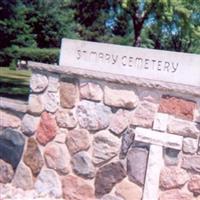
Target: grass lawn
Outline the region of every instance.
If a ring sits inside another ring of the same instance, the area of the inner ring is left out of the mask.
[[[7,67],[0,67],[0,96],[8,97],[13,98],[26,100],[28,99],[29,91],[29,81],[31,74],[31,72],[27,70],[11,70]]]

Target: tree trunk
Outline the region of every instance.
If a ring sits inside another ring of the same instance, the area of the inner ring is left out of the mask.
[[[141,45],[141,33],[143,25],[143,21],[142,23],[138,21],[140,20],[137,19],[132,19],[133,23],[134,31],[134,37],[133,46],[138,47],[142,46]]]

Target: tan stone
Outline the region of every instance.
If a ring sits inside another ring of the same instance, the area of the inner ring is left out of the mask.
[[[13,166],[3,160],[0,159],[0,183],[4,183],[5,184],[11,182],[12,179],[14,175],[14,171],[12,167]],[[0,193],[1,195],[1,191]]]
[[[174,189],[172,190],[168,190],[162,193],[161,194],[159,200],[194,200],[193,196],[192,195],[182,191],[178,189]]]
[[[20,127],[21,123],[21,122],[20,118],[19,118],[4,111],[1,111],[0,109],[0,128],[4,128],[8,127],[12,128],[16,128]]]
[[[163,169],[162,170],[160,176],[160,187],[165,189],[169,189],[178,188],[182,186],[189,180],[189,176],[187,172],[184,170],[180,168],[172,166],[173,167],[166,167]]]
[[[148,128],[151,128],[153,125],[154,118],[157,111],[158,106],[157,104],[146,101],[142,101],[132,113],[130,117],[130,123],[135,126],[140,126]]]
[[[64,199],[67,200],[95,200],[94,191],[94,190],[87,182],[82,179],[75,176],[69,175],[67,176],[65,176],[62,181],[63,195]]]
[[[135,93],[134,91],[122,89],[116,89],[106,86],[105,85],[104,92],[104,102],[105,104],[110,106],[119,107],[123,108],[132,109],[136,107],[138,103],[138,97]]]
[[[103,97],[103,92],[101,87],[100,86],[100,85],[90,82],[85,82],[87,83],[81,83],[80,86],[80,92],[81,98],[95,101],[101,101]]]
[[[135,184],[136,183],[131,182],[126,179],[123,180],[123,181],[116,185],[116,195],[118,195],[124,199],[127,200],[133,200],[134,197],[134,200],[141,200],[142,196],[142,188]]]
[[[87,150],[90,146],[89,137],[89,132],[85,129],[76,129],[69,131],[66,138],[66,144],[70,153],[73,154],[77,153],[78,152],[83,150]]]
[[[62,107],[65,108],[71,108],[75,106],[76,100],[78,96],[78,94],[76,86],[74,82],[73,81],[71,82],[61,82],[60,91],[60,102]]]
[[[40,95],[30,94],[29,97],[28,108],[28,112],[34,115],[38,115],[42,113],[44,109],[44,105],[43,105],[41,96]]]

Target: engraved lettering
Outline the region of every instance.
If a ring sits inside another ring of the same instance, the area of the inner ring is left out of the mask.
[[[133,57],[129,57],[129,67],[132,67],[133,61]]]
[[[76,58],[79,60],[81,57],[81,50],[77,50],[77,54],[78,54]]]
[[[143,61],[143,59],[138,57],[135,59],[136,65],[136,67],[142,67]]]
[[[113,54],[112,57],[112,61],[113,59],[112,64],[115,64],[117,62],[118,56],[119,55],[114,56]]]
[[[145,69],[149,69],[149,65],[148,67],[149,63],[149,59],[145,59],[145,63],[144,61],[145,64],[144,67]]]
[[[90,59],[96,61],[97,57],[97,52],[93,51],[91,51],[90,55]],[[94,58],[94,59],[91,58],[95,57]]]
[[[123,56],[122,59],[122,65],[125,66],[127,65],[127,56]]]
[[[153,66],[152,64],[153,68],[152,66],[153,70],[154,70],[154,65],[156,61],[157,60],[152,60]]]
[[[101,51],[99,54],[99,60],[103,61],[104,55]]]
[[[111,58],[110,54],[106,53],[105,58],[105,59],[109,64],[110,60],[110,56]]]
[[[158,61],[158,63],[157,67],[158,65],[157,70],[161,71],[161,67],[162,61]]]
[[[174,63],[172,63],[172,67],[173,69],[172,73],[176,72],[178,68],[179,62],[178,64],[177,62],[175,67]]]
[[[164,71],[167,70],[169,72],[170,63],[166,61],[164,64]]]

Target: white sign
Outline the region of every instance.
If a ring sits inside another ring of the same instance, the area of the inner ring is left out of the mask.
[[[62,42],[60,60],[59,65],[68,67],[67,66],[84,69],[91,70],[98,72],[103,72],[132,77],[144,78],[152,80],[161,81],[180,84],[188,85],[200,87],[200,55],[193,54],[179,53],[167,51],[156,50],[132,47],[125,46],[91,42],[81,41],[79,40],[63,39]]]

